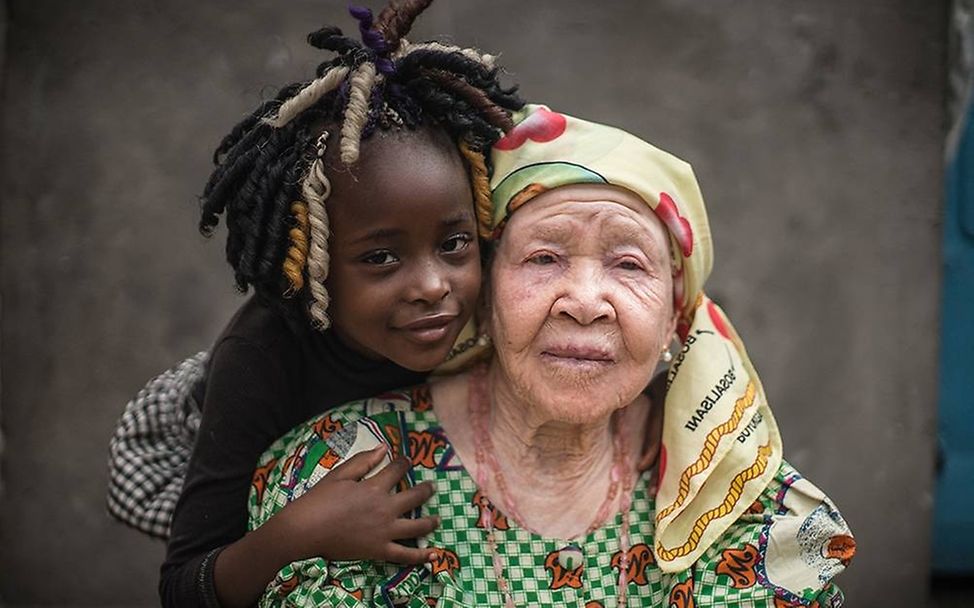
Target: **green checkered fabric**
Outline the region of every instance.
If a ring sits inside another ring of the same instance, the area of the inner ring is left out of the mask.
[[[517,527],[478,493],[477,485],[458,460],[432,411],[428,387],[419,387],[369,400],[352,402],[299,426],[273,444],[261,459],[250,497],[250,528],[256,528],[304,492],[350,454],[351,445],[363,435],[370,435],[413,460],[410,483],[433,481],[437,491],[422,508],[422,515],[439,514],[442,525],[424,541],[438,550],[438,560],[423,566],[410,567],[366,561],[328,563],[319,557],[286,565],[266,590],[259,605],[266,607],[397,606],[441,608],[503,606],[484,529],[478,526],[482,508],[494,509],[498,550],[517,606],[616,607],[621,516],[585,537],[568,541],[537,535]],[[785,588],[774,576],[783,569],[768,566],[764,561],[771,526],[793,516],[783,500],[801,476],[785,464],[759,500],[690,569],[671,575],[658,569],[652,554],[655,507],[647,473],[636,485],[631,515],[630,565],[627,573],[629,606],[775,608],[804,606],[833,607],[841,605],[842,595],[829,579],[842,567],[832,558],[818,569],[817,584],[796,590]],[[829,502],[824,514],[812,523],[817,531],[807,540],[816,552],[823,542],[849,532]],[[570,560],[581,555],[581,565]]]

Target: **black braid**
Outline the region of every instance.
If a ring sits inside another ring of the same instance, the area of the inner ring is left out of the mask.
[[[238,288],[244,292],[253,286],[264,301],[281,303],[289,285],[281,270],[289,248],[288,231],[294,224],[290,205],[301,198],[301,183],[313,154],[313,146],[322,124],[341,124],[347,95],[347,84],[329,93],[282,127],[275,128],[263,121],[306,86],[308,82],[288,84],[235,126],[221,141],[214,154],[215,169],[203,191],[199,229],[205,235],[210,235],[224,214],[228,230],[226,252]],[[369,117],[362,134],[363,140],[378,130],[402,128],[413,129],[428,123],[443,128],[456,141],[465,141],[474,150],[483,153],[502,135],[494,123],[471,103],[430,76],[431,71],[444,73],[481,91],[500,111],[509,113],[524,106],[514,87],[506,88],[499,82],[498,71],[460,53],[425,49],[413,51],[396,60],[343,34],[339,28],[327,26],[308,35],[309,44],[337,55],[321,63],[316,70],[319,77],[334,67],[343,66],[352,71],[364,61],[383,61],[394,66],[375,87],[369,102]],[[389,110],[399,116],[402,127],[387,116]]]

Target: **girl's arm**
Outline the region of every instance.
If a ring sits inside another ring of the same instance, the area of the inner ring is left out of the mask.
[[[215,586],[222,607],[231,608],[254,605],[279,570],[289,563],[318,555],[328,560],[349,560],[368,559],[418,565],[432,558],[428,550],[407,547],[393,541],[420,537],[430,533],[438,523],[435,518],[407,519],[401,515],[417,508],[433,494],[432,484],[422,484],[397,494],[389,495],[409,469],[405,459],[396,460],[370,479],[362,478],[382,461],[386,447],[381,446],[371,451],[357,454],[331,471],[306,494],[269,519],[266,523],[222,551],[216,559],[214,574]]]
[[[358,480],[379,461],[360,456],[337,468],[312,490],[267,521],[261,528],[245,535],[247,524],[247,499],[257,461],[271,443],[307,417],[295,404],[291,390],[300,380],[286,375],[288,369],[299,369],[295,348],[270,349],[238,337],[227,337],[214,348],[209,372],[201,425],[182,494],[173,519],[171,535],[160,584],[162,603],[167,607],[221,606],[228,608],[253,605],[280,568],[293,561],[317,555],[330,559],[375,559],[413,564],[426,561],[427,552],[398,545],[392,540],[424,536],[436,526],[434,519],[404,520],[399,516],[426,501],[433,491],[424,484],[392,497],[388,492],[406,472],[406,464],[398,461],[366,482]]]
[[[238,336],[229,336],[218,342],[212,353],[207,377],[202,420],[180,498],[173,517],[165,562],[161,569],[160,594],[163,606],[185,608],[212,606],[217,602],[212,577],[215,556],[210,554],[243,538],[247,524],[247,499],[255,464],[263,451],[277,438],[306,416],[295,407],[294,380],[287,371],[299,369],[299,349],[285,342],[269,347]]]

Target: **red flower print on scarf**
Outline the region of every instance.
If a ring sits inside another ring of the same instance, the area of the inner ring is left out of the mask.
[[[540,108],[517,125],[494,145],[497,150],[508,151],[517,149],[529,139],[538,143],[543,143],[551,141],[562,135],[566,128],[567,122],[565,116],[544,108]]]
[[[673,199],[666,192],[661,192],[659,203],[655,210],[656,214],[672,234],[679,245],[684,258],[691,256],[693,245],[693,237],[691,228],[689,222],[681,216]]]
[[[713,301],[708,301],[707,306],[708,313],[715,328],[726,340],[731,340],[730,334],[722,316],[716,305]]]

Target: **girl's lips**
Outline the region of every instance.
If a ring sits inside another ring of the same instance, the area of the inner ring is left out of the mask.
[[[404,331],[409,337],[415,341],[426,344],[435,343],[441,341],[449,332],[458,315],[452,314],[438,314],[419,318],[400,326],[399,329]]]

